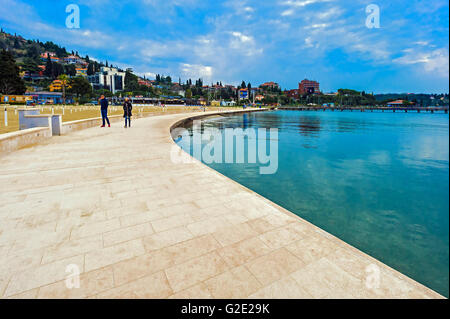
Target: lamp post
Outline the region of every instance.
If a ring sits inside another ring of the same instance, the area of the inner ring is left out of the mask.
[[[4,112],[4,117],[5,127],[9,126],[8,125],[8,118],[7,109],[5,105]]]

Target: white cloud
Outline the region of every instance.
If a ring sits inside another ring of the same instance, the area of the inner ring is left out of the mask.
[[[282,5],[294,7],[300,8],[298,7],[304,7],[312,4],[324,2],[330,2],[334,0],[288,0],[283,2],[282,1]]]
[[[327,28],[325,27],[329,26],[329,24],[323,23],[321,24],[314,24],[309,26],[303,27],[306,29],[312,29]]]
[[[240,42],[245,43],[253,43],[254,41],[253,37],[245,35],[240,32],[231,32],[232,35],[236,38],[240,40]]]
[[[422,66],[423,71],[437,75],[444,78],[449,78],[449,52],[448,48],[442,48],[426,52],[415,50],[408,50],[405,55],[402,56],[393,60],[393,62],[403,65],[417,65]]]
[[[180,70],[182,75],[187,78],[201,78],[205,81],[209,81],[212,79],[213,73],[213,68],[210,66],[199,65],[195,65],[184,63],[180,65]]]
[[[284,11],[280,14],[283,16],[290,16],[294,14],[296,12],[292,9],[289,9]]]

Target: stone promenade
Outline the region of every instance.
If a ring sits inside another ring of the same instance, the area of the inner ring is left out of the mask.
[[[440,298],[439,295],[377,261],[198,162],[187,164],[172,164],[170,153],[174,145],[169,132],[173,123],[192,114],[178,114],[139,119],[133,123],[133,128],[124,130],[122,122],[113,124],[111,128],[91,128],[60,137],[53,137],[49,142],[7,154],[0,154],[0,297],[5,298]],[[67,289],[66,280],[76,269],[80,271],[80,289]]]

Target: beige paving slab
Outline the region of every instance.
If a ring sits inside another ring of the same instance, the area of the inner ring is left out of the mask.
[[[97,298],[108,299],[160,299],[166,298],[172,295],[172,291],[168,283],[164,272],[161,271],[159,272],[130,283],[108,290],[97,295]]]
[[[108,247],[88,252],[85,256],[85,265],[86,271],[89,271],[97,269],[120,262],[121,261],[145,254],[145,250],[141,239],[138,239]]]
[[[201,283],[199,284],[194,286],[175,294],[171,295],[168,299],[212,299],[213,297],[207,287],[205,283]]]
[[[175,292],[179,292],[217,275],[227,270],[228,267],[221,257],[216,252],[212,252],[179,265],[166,269],[166,274],[173,291]]]
[[[101,235],[94,235],[94,236],[73,240],[68,240],[60,244],[46,248],[43,255],[41,263],[44,264],[50,263],[59,260],[83,254],[94,250],[98,250],[103,248],[103,241]]]
[[[44,265],[27,269],[21,272],[14,274],[11,278],[4,294],[5,297],[13,296],[26,291],[59,281],[67,277],[68,273],[66,268],[71,265],[76,265],[81,273],[84,271],[84,256],[77,256]]]
[[[260,257],[246,264],[246,266],[255,277],[265,286],[270,284],[304,267],[304,263],[285,248],[282,248]]]
[[[183,263],[192,259],[214,251],[221,246],[212,236],[206,235],[182,242],[159,250],[151,251],[141,256],[115,264],[114,267],[114,276],[116,284],[123,284],[162,270],[168,269],[169,267]]]
[[[87,298],[110,289],[114,288],[114,281],[112,268],[109,267],[81,274],[79,280],[79,285],[67,285],[66,280],[60,281],[46,286],[40,287],[37,296],[40,299],[78,299]]]
[[[189,240],[195,237],[191,233],[186,227],[179,227],[173,229],[157,233],[143,238],[143,242],[146,250],[149,251],[156,250]]]
[[[252,260],[267,254],[272,251],[268,246],[257,237],[254,237],[222,248],[218,250],[219,255],[222,257],[229,266],[234,267],[245,264]]]
[[[230,227],[224,228],[212,234],[223,247],[239,242],[243,241],[250,238],[254,237],[258,234],[246,223],[238,224]]]
[[[100,222],[84,225],[74,229],[72,229],[71,235],[71,239],[78,239],[98,234],[103,234],[103,233],[112,231],[120,228],[120,223],[119,219],[111,219],[113,220],[108,220]]]
[[[304,290],[301,285],[296,282],[291,276],[288,276],[260,289],[254,293],[249,296],[250,299],[311,299],[314,297]]]
[[[109,232],[103,233],[103,239],[104,247],[107,247],[132,240],[145,237],[154,233],[151,223],[147,223],[145,224],[138,224],[138,225],[120,229]]]
[[[239,299],[246,298],[257,290],[262,286],[254,276],[243,266],[239,266],[219,275],[205,281],[205,283],[213,297],[219,299]]]
[[[441,296],[296,216],[195,160],[187,164],[176,164],[171,161],[171,151],[177,148],[170,136],[170,125],[193,114],[175,114],[136,120],[132,129],[124,129],[119,122],[106,129],[93,128],[54,138],[47,143],[0,156],[0,297],[9,298],[309,298],[441,298]],[[67,289],[66,282],[68,277],[67,266],[77,264],[80,270],[80,289]],[[379,271],[379,280],[374,283],[372,276],[374,269]]]

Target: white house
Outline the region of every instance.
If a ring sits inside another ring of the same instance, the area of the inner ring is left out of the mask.
[[[108,89],[114,94],[119,91],[123,91],[125,88],[125,72],[120,72],[117,68],[107,67],[101,67],[100,71],[95,74],[87,77],[94,89]]]

